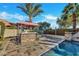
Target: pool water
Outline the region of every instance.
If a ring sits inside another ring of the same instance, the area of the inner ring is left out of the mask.
[[[53,48],[42,55],[43,56],[79,56],[79,42],[69,41],[65,41],[63,42],[54,48]]]

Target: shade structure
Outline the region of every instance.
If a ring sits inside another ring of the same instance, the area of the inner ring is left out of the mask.
[[[35,23],[29,22],[21,22],[17,23],[19,26],[26,27],[38,27],[39,25]]]

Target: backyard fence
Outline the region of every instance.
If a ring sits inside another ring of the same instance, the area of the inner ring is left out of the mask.
[[[54,34],[59,35],[64,35],[66,31],[67,32],[73,32],[73,29],[65,29],[67,30],[63,29],[58,29],[54,30],[48,30],[44,31],[44,34],[49,34],[56,35]],[[76,32],[79,32],[79,28],[78,29],[77,27]],[[56,34],[55,32],[56,30]]]

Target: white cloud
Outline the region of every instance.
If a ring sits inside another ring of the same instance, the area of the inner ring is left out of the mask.
[[[44,15],[45,19],[50,20],[56,20],[57,18],[57,17],[49,14],[48,15]]]
[[[22,15],[17,13],[16,14],[12,14],[5,12],[1,12],[0,14],[0,18],[3,19],[17,19],[17,21],[22,20],[20,21],[24,20],[27,20],[28,17]]]
[[[50,14],[46,14],[48,15],[41,15],[45,18],[41,21],[44,22],[44,21],[50,23],[52,28],[53,28],[57,27],[58,29],[58,26],[56,22],[58,17]]]
[[[7,18],[8,14],[5,12],[1,12],[0,14],[0,18],[4,19]]]
[[[15,18],[19,20],[26,20],[28,17],[18,14],[13,15],[15,16],[11,15],[12,18]]]

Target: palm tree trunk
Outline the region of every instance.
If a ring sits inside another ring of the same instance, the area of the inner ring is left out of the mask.
[[[32,18],[33,17],[29,16],[29,21],[32,22]]]
[[[73,21],[72,19],[73,25],[73,31],[75,34],[76,30],[76,15],[77,14],[73,13]]]
[[[19,44],[21,44],[21,34],[19,30],[19,24],[17,24],[17,33],[16,42],[17,46]]]

